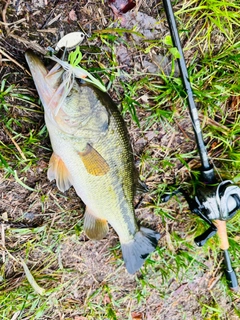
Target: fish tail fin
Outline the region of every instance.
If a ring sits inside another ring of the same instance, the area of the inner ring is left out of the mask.
[[[127,270],[130,274],[134,274],[138,270],[140,269],[148,255],[155,250],[156,247],[160,238],[160,234],[157,232],[147,228],[141,227],[139,231],[135,235],[134,239],[127,243],[122,243],[121,245],[123,257]]]

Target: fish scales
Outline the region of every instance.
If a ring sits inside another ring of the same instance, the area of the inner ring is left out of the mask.
[[[136,226],[134,215],[129,213],[134,212],[133,204],[134,188],[134,174],[133,157],[126,131],[123,126],[123,122],[117,109],[113,110],[109,109],[108,112],[111,116],[109,122],[109,127],[106,134],[101,138],[92,138],[87,130],[82,147],[79,148],[79,141],[77,137],[73,146],[71,142],[72,137],[61,134],[61,129],[57,134],[56,127],[52,127],[51,122],[46,119],[46,123],[50,134],[51,143],[53,148],[66,165],[72,177],[72,184],[83,201],[97,217],[105,219],[109,222],[123,240],[126,241],[133,237]],[[85,147],[85,139],[92,139],[97,141],[92,143],[93,147],[98,151],[109,165],[111,169],[104,177],[92,176],[87,173],[83,165],[80,166],[78,152]],[[81,95],[78,95],[77,101],[79,108],[84,107],[88,101],[87,97],[91,97],[91,109],[97,109],[96,105],[99,105],[100,100],[95,93],[94,88],[82,85]],[[63,110],[65,110],[65,106],[72,102],[73,98],[71,95],[70,101],[66,100]],[[126,225],[128,230],[123,229],[121,225]],[[76,181],[75,177],[81,181],[81,185]],[[84,185],[84,189],[89,191],[86,193],[81,186]],[[53,136],[57,136],[57,139],[52,139]]]
[[[134,273],[141,267],[148,254],[154,250],[160,237],[157,232],[143,227],[139,228],[135,218],[133,201],[135,189],[136,177],[132,151],[126,127],[119,111],[108,94],[87,83],[82,84],[74,75],[74,69],[69,76],[68,71],[64,71],[59,64],[51,74],[44,66],[40,59],[31,51],[26,51],[26,58],[33,76],[34,81],[45,110],[45,120],[54,153],[51,158],[48,173],[49,180],[56,179],[57,185],[61,191],[65,191],[72,185],[86,206],[84,225],[86,234],[93,239],[100,239],[105,236],[108,230],[108,223],[113,227],[120,239],[123,256],[128,272]],[[72,84],[64,83],[65,79],[70,79],[70,76],[74,78]]]

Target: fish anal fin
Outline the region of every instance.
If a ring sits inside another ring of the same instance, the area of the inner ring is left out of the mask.
[[[55,179],[56,181],[57,186],[60,191],[64,192],[70,188],[72,184],[71,185],[70,178],[70,174],[64,163],[60,157],[54,153],[53,153],[51,157],[49,162],[49,166],[47,174],[49,180],[51,181]]]
[[[106,174],[109,170],[109,166],[105,160],[91,145],[87,144],[85,151],[81,152],[79,152],[79,154],[84,165],[88,173],[95,176],[102,176]]]
[[[107,235],[109,229],[107,220],[103,219],[97,218],[90,212],[88,208],[86,208],[84,219],[84,230],[88,238],[92,239],[93,240],[99,240],[106,236],[106,233]]]

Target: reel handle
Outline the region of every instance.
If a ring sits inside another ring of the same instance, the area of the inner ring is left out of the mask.
[[[217,233],[217,229],[212,227],[209,228],[202,234],[198,236],[194,239],[194,243],[195,242],[197,246],[201,247],[206,243],[208,239],[212,237]]]

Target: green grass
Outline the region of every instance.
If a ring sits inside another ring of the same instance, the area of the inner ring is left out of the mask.
[[[36,164],[37,160],[34,150],[40,146],[40,141],[47,135],[45,127],[41,129],[36,127],[36,120],[39,115],[42,117],[43,112],[37,103],[37,99],[30,95],[27,89],[15,87],[14,84],[9,85],[8,77],[4,77],[1,82],[0,103],[1,120],[3,133],[5,134],[6,139],[2,139],[0,143],[1,167],[5,168],[5,171],[12,174],[15,169],[21,169],[23,172],[28,170],[31,166]],[[14,106],[12,106],[12,101],[14,101]],[[31,116],[33,112],[35,116]],[[45,148],[43,145],[41,148]]]
[[[128,276],[123,267],[120,246],[113,232],[99,244],[88,242],[84,236],[82,216],[83,208],[72,191],[62,196],[46,178],[47,163],[51,153],[51,149],[46,128],[43,121],[43,112],[36,94],[22,82],[14,83],[8,74],[1,80],[0,101],[1,126],[0,157],[1,175],[5,183],[3,192],[10,186],[9,192],[20,192],[28,204],[28,209],[41,214],[45,225],[33,228],[11,228],[5,230],[1,261],[0,280],[0,319],[75,319],[134,319],[138,313],[143,319],[147,319],[147,312],[154,318],[159,313],[166,318],[164,311],[173,308],[181,314],[183,319],[189,319],[189,308],[198,312],[195,319],[232,319],[227,316],[239,315],[239,295],[229,290],[225,279],[222,275],[222,260],[217,236],[212,237],[203,248],[197,248],[192,240],[206,230],[207,226],[200,218],[189,213],[188,206],[181,195],[174,196],[167,204],[161,204],[161,195],[182,183],[186,189],[192,190],[191,172],[198,181],[199,159],[195,147],[186,104],[183,99],[183,89],[181,80],[174,76],[175,54],[167,36],[163,39],[145,40],[141,46],[133,41],[132,36],[136,31],[128,32],[129,42],[120,37],[125,32],[109,23],[109,30],[97,32],[88,40],[102,49],[102,54],[85,54],[81,64],[106,82],[110,93],[116,100],[120,101],[123,115],[129,125],[130,131],[136,143],[140,139],[147,139],[145,145],[135,153],[141,177],[151,189],[144,202],[144,209],[154,213],[157,222],[143,218],[142,224],[158,225],[162,234],[159,247],[146,261],[143,268],[134,276]],[[181,37],[185,44],[184,51],[187,55],[188,69],[210,158],[215,165],[217,174],[224,179],[231,179],[238,184],[240,179],[239,108],[240,69],[239,16],[240,6],[236,1],[193,0],[181,2],[176,0],[174,7]],[[149,73],[142,67],[118,68],[117,47],[120,43],[127,47],[130,54],[144,58],[152,51],[167,55],[173,71],[168,75],[161,72]],[[227,224],[233,268],[239,273],[240,250],[239,239],[240,226],[238,214]],[[20,258],[24,259],[37,284],[46,291],[43,295],[37,294],[27,280]],[[188,307],[181,295],[182,290],[187,290],[192,305]],[[26,208],[22,200],[22,208],[16,220],[22,222]],[[160,16],[165,20],[164,11]],[[152,139],[146,138],[150,132]],[[10,221],[14,216],[11,211]],[[230,309],[226,309],[226,301]]]

